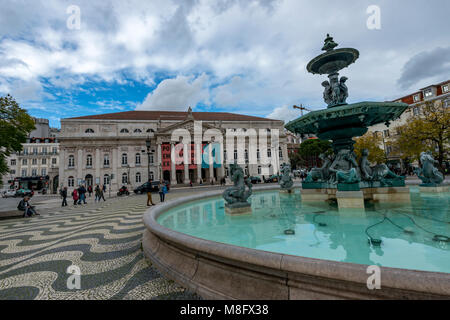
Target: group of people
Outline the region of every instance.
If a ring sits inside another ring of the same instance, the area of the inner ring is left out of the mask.
[[[90,185],[86,188],[83,184],[79,187],[74,189],[71,194],[73,201],[73,205],[87,204],[86,199],[86,193],[91,197],[93,192],[95,193],[95,202],[100,202],[102,198],[105,202],[106,200],[104,194],[106,191],[106,185],[101,186],[97,185],[94,190]],[[60,194],[62,198],[62,207],[68,206],[67,200],[68,194],[68,189],[69,188],[65,187],[60,190]]]
[[[156,186],[160,197],[160,201],[161,203],[165,201],[165,194],[168,193],[168,189],[166,183],[162,181],[160,181],[160,183]],[[157,204],[153,203],[152,197],[151,193],[153,184],[151,178],[148,182],[149,187],[147,190],[147,206],[152,206]]]

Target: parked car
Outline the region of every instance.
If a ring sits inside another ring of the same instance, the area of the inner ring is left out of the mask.
[[[10,190],[3,190],[1,193],[3,198],[15,197],[16,195],[16,190],[12,189],[8,189]]]
[[[265,183],[274,183],[279,181],[279,176],[277,175],[273,175],[271,176],[267,179],[264,180]]]
[[[147,182],[140,186],[134,189],[134,193],[139,194],[150,192],[156,192],[158,191],[158,187],[160,183],[159,181],[154,181],[152,182],[151,183],[151,187],[149,182]],[[170,189],[170,185],[167,180],[165,182],[168,192]]]
[[[21,197],[28,196],[32,197],[34,195],[34,191],[33,191],[29,189],[26,189],[22,188],[18,190],[17,191],[15,195],[17,197]]]
[[[257,184],[262,182],[261,178],[256,176],[251,176],[247,179],[250,179],[250,182],[253,184]]]

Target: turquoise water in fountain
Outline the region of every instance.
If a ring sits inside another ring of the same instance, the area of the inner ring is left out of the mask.
[[[436,234],[450,237],[450,194],[420,194],[417,187],[411,187],[411,204],[388,204],[366,203],[366,210],[352,209],[338,211],[337,205],[322,202],[312,203],[303,203],[298,189],[295,194],[281,194],[277,191],[257,192],[250,198],[253,211],[252,215],[238,216],[230,216],[224,213],[224,200],[220,197],[192,202],[176,207],[158,217],[158,223],[170,229],[196,237],[218,242],[254,249],[306,257],[360,264],[450,273],[450,242],[432,240]],[[380,246],[374,246],[368,242],[369,238],[383,240]],[[285,234],[294,229],[295,234]]]

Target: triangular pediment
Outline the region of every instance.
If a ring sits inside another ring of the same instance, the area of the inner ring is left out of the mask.
[[[193,119],[186,119],[186,120],[179,122],[164,128],[159,129],[156,135],[164,135],[171,134],[174,130],[179,129],[185,129],[192,133],[193,135],[194,131],[194,126],[195,120]],[[202,129],[203,133],[206,130],[216,128],[209,124],[202,122]],[[220,130],[220,128],[217,128],[218,129]]]

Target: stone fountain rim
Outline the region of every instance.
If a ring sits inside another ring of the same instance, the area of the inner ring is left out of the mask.
[[[157,222],[158,217],[169,210],[183,204],[220,196],[224,190],[215,190],[196,195],[183,197],[165,202],[164,204],[152,207],[143,215],[143,221],[147,230],[162,240],[182,250],[184,249],[194,252],[198,255],[203,255],[209,258],[214,257],[219,261],[225,260],[248,264],[261,268],[274,269],[278,272],[284,272],[324,278],[334,281],[348,281],[354,283],[365,284],[368,278],[367,265],[304,257],[247,248],[208,240],[187,235],[164,227]],[[436,272],[386,267],[380,267],[382,275],[382,286],[399,290],[408,290],[416,292],[442,296],[448,296],[448,285],[450,281],[450,274],[442,272]],[[263,186],[254,188],[255,192],[280,190],[273,186]]]

